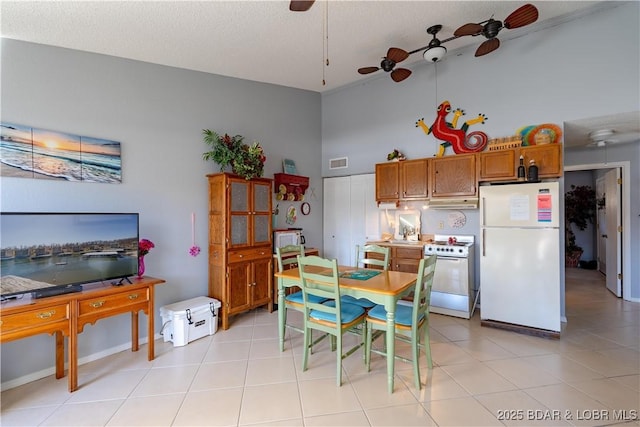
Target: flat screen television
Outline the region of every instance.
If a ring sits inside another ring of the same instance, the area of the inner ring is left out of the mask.
[[[29,293],[35,298],[82,290],[82,284],[112,280],[125,280],[138,272],[139,215],[135,213],[48,213],[2,212],[0,219],[0,299],[6,299]]]

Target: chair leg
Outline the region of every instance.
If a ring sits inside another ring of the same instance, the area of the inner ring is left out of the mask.
[[[370,361],[371,355],[372,337],[371,339],[372,333],[372,327],[371,325],[368,321],[365,328],[364,328],[367,332],[366,340],[365,345],[365,364],[367,372],[370,372]]]
[[[337,366],[337,385],[339,388],[342,384],[342,357],[343,359],[342,350],[342,333],[340,333],[335,337],[336,343]]]
[[[429,325],[425,323],[424,328],[425,329],[424,336],[424,343],[423,343],[428,364],[429,369],[433,368],[431,352],[430,343],[429,329]]]
[[[412,358],[414,378],[416,389],[419,390],[421,389],[421,382],[419,366],[419,357],[420,353],[419,342],[420,341],[418,333],[412,333],[411,343],[412,347]]]
[[[309,349],[311,341],[310,338],[310,329],[305,326],[304,329],[304,338],[303,353],[303,357],[302,368],[303,372],[307,370],[307,366]]]

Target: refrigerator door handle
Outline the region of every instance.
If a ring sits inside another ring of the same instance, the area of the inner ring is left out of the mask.
[[[486,226],[486,198],[484,197],[483,196],[481,204],[482,208],[481,216],[482,218],[482,225],[485,226]]]
[[[484,227],[482,230],[482,256],[486,256],[486,230]]]

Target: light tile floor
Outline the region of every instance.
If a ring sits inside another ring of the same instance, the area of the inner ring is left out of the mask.
[[[314,349],[307,372],[301,372],[301,334],[289,331],[285,353],[278,352],[277,313],[257,310],[234,318],[231,328],[176,348],[159,340],[156,344],[156,360],[148,363],[144,347],[138,353],[123,352],[80,366],[78,391],[68,394],[66,379],[57,380],[52,376],[1,392],[1,425],[68,426],[132,426],[137,425],[214,426],[264,425],[283,426],[486,426],[640,425],[636,418],[640,411],[640,304],[617,300],[604,287],[601,275],[593,270],[567,269],[567,322],[559,340],[540,338],[481,326],[478,313],[470,320],[431,314],[431,337],[434,367],[429,371],[422,360],[423,390],[414,389],[411,365],[396,361],[395,393],[387,393],[385,360],[374,354],[371,373],[364,372],[361,350],[344,361],[343,387],[335,385],[335,355],[329,351],[326,341]],[[291,320],[300,322],[299,313],[291,313]]]

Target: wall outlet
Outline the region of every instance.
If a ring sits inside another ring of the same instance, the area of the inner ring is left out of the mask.
[[[438,224],[438,228],[440,229],[444,229],[444,221],[440,221]]]

